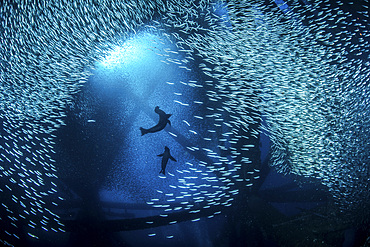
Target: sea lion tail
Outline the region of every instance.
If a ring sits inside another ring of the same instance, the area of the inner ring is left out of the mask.
[[[147,130],[141,127],[140,128],[141,134],[142,136],[148,133]]]
[[[165,172],[162,168],[160,172],[161,173],[164,175],[165,175]]]

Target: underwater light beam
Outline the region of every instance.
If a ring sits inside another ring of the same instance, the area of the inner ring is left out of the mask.
[[[141,33],[143,34],[136,35],[126,40],[122,45],[118,45],[114,46],[109,54],[102,61],[98,63],[98,67],[102,67],[106,69],[111,70],[116,68],[120,69],[121,68],[129,69],[129,66],[136,66],[141,64],[150,65],[151,62],[153,62],[153,59],[158,60],[156,56],[157,56],[154,50],[160,48],[156,42],[157,37],[155,35],[148,33]]]

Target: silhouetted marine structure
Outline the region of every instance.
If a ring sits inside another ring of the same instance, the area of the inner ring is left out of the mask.
[[[167,217],[155,216],[117,220],[65,220],[66,231],[73,233],[88,234],[92,236],[103,234],[108,234],[114,232],[139,230],[169,225],[172,221],[183,222],[207,216],[221,210],[227,215],[227,221],[221,235],[214,242],[214,246],[258,246],[262,243],[250,241],[256,238],[256,234],[274,243],[272,246],[336,246],[344,241],[345,231],[355,226],[357,233],[360,237],[356,240],[356,244],[365,244],[367,231],[366,227],[369,222],[362,221],[358,218],[354,218],[340,210],[340,208],[331,201],[329,194],[316,187],[308,190],[301,190],[291,191],[297,189],[297,185],[291,183],[279,187],[267,190],[259,190],[259,186],[241,188],[242,192],[235,199],[233,206],[226,211],[222,205],[201,210],[197,213],[191,214],[185,211],[170,213]],[[317,203],[319,205],[309,210],[301,209],[301,213],[288,217],[275,208],[271,203]],[[141,204],[109,203],[103,203],[104,208],[147,210],[148,206]],[[269,172],[266,162],[264,162],[260,185],[262,185]],[[369,215],[363,215],[364,220]],[[202,205],[198,205],[199,209],[202,209]]]
[[[207,216],[221,210],[228,216],[223,233],[214,241],[214,246],[258,246],[259,243],[251,243],[251,239],[255,239],[256,234],[280,246],[331,246],[335,246],[343,241],[345,231],[355,225],[362,238],[357,239],[358,243],[365,242],[367,222],[362,222],[357,218],[350,217],[329,199],[329,195],[316,187],[309,190],[290,191],[298,187],[293,183],[268,190],[259,190],[257,185],[251,189],[247,187],[236,197],[233,206],[226,211],[222,205],[201,210],[197,213],[191,214],[185,211],[168,214],[168,217],[155,216],[117,220],[64,220],[67,232],[84,234],[88,232],[91,237],[101,234],[108,234],[114,232],[139,230],[169,225],[172,221],[183,222]],[[318,202],[319,205],[309,210],[302,209],[301,213],[288,217],[271,205],[271,203],[301,203]],[[147,210],[149,206],[141,204],[109,203],[101,204],[104,208]],[[269,168],[265,167],[265,171],[261,175],[261,186],[269,172]],[[199,209],[202,209],[202,205],[198,205]]]

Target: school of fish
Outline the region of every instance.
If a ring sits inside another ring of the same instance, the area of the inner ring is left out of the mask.
[[[175,45],[176,49],[165,49],[158,52],[164,63],[175,64],[184,71],[202,73],[203,81],[193,80],[168,83],[169,87],[177,83],[188,89],[174,94],[173,102],[179,107],[196,108],[193,119],[183,119],[193,137],[192,145],[185,147],[191,152],[206,154],[197,164],[188,163],[190,168],[179,172],[178,183],[159,193],[167,196],[169,204],[164,204],[155,197],[147,203],[164,209],[163,218],[168,211],[187,210],[192,214],[216,206],[231,206],[240,186],[252,186],[260,170],[252,165],[247,151],[255,146],[247,140],[258,137],[260,131],[267,131],[272,142],[271,163],[278,171],[311,178],[326,186],[339,203],[346,206],[364,204],[363,198],[369,198],[370,110],[370,37],[369,0],[363,0],[352,3],[324,0],[294,1],[288,6],[282,1],[272,1],[268,4],[261,0],[243,1],[137,0],[117,1],[91,0],[50,0],[46,1],[5,1],[0,10],[0,121],[1,126],[0,153],[0,217],[1,225],[0,242],[10,245],[22,236],[20,228],[26,227],[29,237],[37,238],[40,231],[64,231],[60,218],[54,211],[62,199],[58,194],[54,155],[54,133],[64,122],[65,108],[88,79],[95,63],[105,57],[112,47],[120,45],[139,30],[148,28],[161,35],[161,39]],[[198,98],[185,96],[188,91],[196,92]],[[183,206],[170,208],[174,200]],[[169,133],[176,138],[182,133]],[[203,180],[202,185],[192,180]]]

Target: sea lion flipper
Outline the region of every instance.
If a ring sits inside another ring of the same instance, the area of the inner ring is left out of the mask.
[[[141,134],[142,136],[148,133],[147,129],[143,129],[145,128],[140,127]]]
[[[167,120],[167,122],[171,127],[171,124],[170,120]]]

